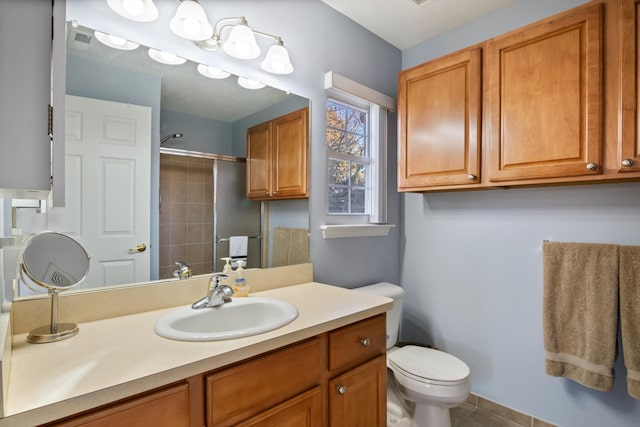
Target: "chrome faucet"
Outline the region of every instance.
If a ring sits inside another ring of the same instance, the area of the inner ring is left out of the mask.
[[[208,292],[206,296],[197,301],[192,304],[192,309],[199,309],[207,307],[216,307],[232,301],[231,297],[234,293],[233,289],[226,285],[221,284],[220,281],[228,277],[226,274],[218,273],[211,276],[209,283]]]
[[[189,265],[181,261],[179,261],[175,263],[178,267],[178,269],[173,272],[173,276],[180,279],[180,280],[187,279],[191,278],[192,272],[191,274],[191,269]]]

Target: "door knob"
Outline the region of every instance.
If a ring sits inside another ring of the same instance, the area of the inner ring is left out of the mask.
[[[140,252],[144,252],[147,248],[146,244],[142,243],[139,243],[135,248],[130,248],[128,251],[130,254]]]

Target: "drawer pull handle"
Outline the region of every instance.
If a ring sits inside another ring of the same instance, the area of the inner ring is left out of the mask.
[[[591,171],[594,171],[598,169],[598,165],[597,164],[592,162],[593,163],[588,163],[586,166],[587,169]]]
[[[625,167],[629,167],[633,166],[634,162],[632,159],[624,159],[622,162],[622,166]]]
[[[361,337],[360,342],[362,345],[362,346],[367,347],[369,346],[371,342],[369,338],[362,338]]]
[[[474,174],[468,174],[467,177],[468,180],[473,180],[477,179],[477,176]]]
[[[344,395],[346,392],[346,387],[343,385],[338,385],[336,388],[337,392],[341,395]]]

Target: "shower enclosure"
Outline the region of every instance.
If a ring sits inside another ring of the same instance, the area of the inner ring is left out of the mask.
[[[176,262],[181,261],[190,265],[193,274],[203,274],[221,270],[224,263],[219,258],[229,256],[229,237],[234,236],[248,236],[248,268],[261,267],[261,203],[246,200],[246,164],[243,158],[196,152],[162,147],[160,157],[160,231],[159,236],[160,252],[160,278],[172,277]]]

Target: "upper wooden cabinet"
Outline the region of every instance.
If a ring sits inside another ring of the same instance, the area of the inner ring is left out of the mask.
[[[461,51],[402,72],[399,77],[398,116],[399,116],[398,183],[399,190],[412,190],[434,186],[470,184],[479,182],[480,173],[481,125],[481,48],[474,48]]]
[[[640,47],[640,0],[621,0],[619,16],[620,63],[621,67],[620,86],[620,103],[619,114],[620,120],[619,135],[620,143],[618,153],[618,172],[640,172],[640,110],[639,106],[640,100],[640,87],[638,80],[640,69],[640,56],[637,51]]]
[[[259,200],[302,198],[308,197],[308,159],[309,141],[308,108],[304,108],[253,127],[247,130],[247,198]]]
[[[503,181],[538,178],[555,178],[602,173],[603,104],[602,99],[602,78],[603,70],[602,47],[602,3],[581,8],[531,27],[490,40],[487,44],[489,82],[490,133],[490,181]]]

